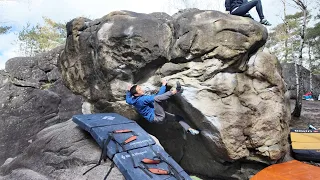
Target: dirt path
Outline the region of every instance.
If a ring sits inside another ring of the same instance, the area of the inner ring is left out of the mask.
[[[293,118],[290,123],[290,128],[299,128],[308,129],[308,125],[311,124],[317,128],[320,128],[320,101],[307,101],[303,100],[302,108],[302,112],[301,117],[297,118]],[[293,110],[295,101],[291,101],[291,110],[292,108]]]

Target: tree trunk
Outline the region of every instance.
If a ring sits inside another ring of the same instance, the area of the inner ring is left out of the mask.
[[[300,117],[301,113],[302,105],[303,87],[301,72],[302,60],[303,49],[305,41],[305,30],[307,21],[307,13],[306,6],[302,6],[301,8],[303,11],[304,16],[303,17],[303,22],[300,34],[300,40],[299,53],[299,57],[296,61],[295,65],[296,83],[297,83],[296,86],[297,91],[296,92],[296,105],[292,115],[296,117]]]
[[[301,90],[300,82],[301,80],[300,75],[301,77],[301,70],[299,64],[298,66],[299,61],[298,58],[294,58],[294,53],[293,44],[291,45],[292,51],[292,58],[294,59],[295,65],[295,70],[296,86],[296,99],[294,111],[293,110],[292,115],[296,117],[300,117],[301,113],[302,105],[302,95],[300,99],[299,97],[299,94]]]
[[[311,54],[311,50],[310,39],[308,42],[308,48],[309,62],[309,72],[310,70],[309,78],[310,82],[309,80],[310,86],[310,91],[313,92],[313,81],[312,83],[313,79],[312,81],[313,72],[312,74],[313,68]]]
[[[287,37],[285,40],[285,62],[288,62],[288,55],[289,51],[288,46],[288,39]],[[286,26],[286,36],[288,37],[288,29]]]
[[[288,46],[288,38],[289,30],[288,23],[286,17],[287,16],[286,13],[286,0],[282,0],[284,13],[284,17],[285,33],[285,62],[288,62],[288,55],[289,51]]]

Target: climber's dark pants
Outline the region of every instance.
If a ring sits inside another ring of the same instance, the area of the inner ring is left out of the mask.
[[[261,0],[254,0],[244,3],[236,9],[232,10],[231,13],[232,15],[236,15],[243,16],[249,12],[253,7],[256,7],[257,12],[261,20],[264,19],[263,11],[262,6]]]
[[[153,122],[161,124],[166,122],[169,121],[175,121],[179,123],[183,128],[183,129],[187,131],[190,127],[187,123],[182,120],[184,120],[181,116],[172,114],[165,111],[164,110],[162,106],[162,102],[168,99],[173,95],[171,91],[169,91],[165,93],[160,95],[155,96],[154,101],[154,113],[155,113]]]

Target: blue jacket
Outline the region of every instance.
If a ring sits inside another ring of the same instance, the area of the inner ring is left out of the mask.
[[[126,102],[131,105],[135,106],[135,107],[140,114],[147,120],[151,123],[154,119],[154,98],[156,95],[160,95],[165,93],[166,89],[166,86],[161,86],[160,90],[159,90],[158,94],[154,95],[144,95],[136,97],[132,96],[130,92],[128,91],[127,90],[126,97]]]

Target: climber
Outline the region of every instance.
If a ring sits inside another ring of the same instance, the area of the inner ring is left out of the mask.
[[[248,2],[248,0],[225,0],[225,4],[226,10],[227,11],[231,14],[234,15],[244,16],[252,18],[250,14],[248,12],[254,7],[256,7],[257,12],[260,18],[260,23],[269,26],[271,26],[271,24],[264,18],[261,0],[253,0]]]
[[[166,86],[167,82],[164,78],[162,81],[162,85],[157,95],[145,95],[143,89],[138,85],[129,86],[126,95],[126,102],[131,105],[135,106],[137,110],[144,118],[150,122],[155,123],[163,123],[169,120],[178,122],[182,126],[185,131],[191,133],[189,134],[195,135],[199,134],[199,131],[190,127],[186,122],[184,122],[182,116],[172,114],[165,111],[162,106],[162,102],[168,99],[177,93],[180,93],[182,90],[181,86],[179,82],[177,82],[177,87],[173,90],[166,92]]]

